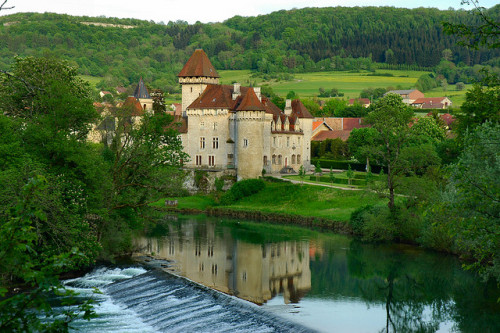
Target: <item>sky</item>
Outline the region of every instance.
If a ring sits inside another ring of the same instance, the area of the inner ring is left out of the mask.
[[[252,0],[248,1],[226,0],[193,0],[189,1],[175,0],[51,0],[8,0],[4,7],[14,6],[14,9],[0,11],[0,16],[21,12],[50,12],[80,16],[100,16],[126,18],[134,18],[166,23],[170,21],[182,20],[192,24],[198,21],[203,23],[214,22],[221,22],[236,15],[247,16],[254,16],[266,14],[283,9],[288,10],[294,8],[314,7],[357,6],[387,6],[413,8],[418,7],[431,7],[441,9],[447,9],[451,7],[458,9],[462,8],[467,9],[471,8],[461,4],[461,0],[426,0],[412,1],[413,5],[403,0],[384,0],[380,1],[370,0]],[[499,0],[479,0],[482,6],[489,8],[497,4]],[[0,0],[1,4],[5,0]]]

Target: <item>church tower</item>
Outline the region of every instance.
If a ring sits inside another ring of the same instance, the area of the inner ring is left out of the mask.
[[[182,111],[184,116],[187,108],[194,100],[198,98],[205,89],[208,84],[219,84],[219,75],[211,63],[205,52],[201,49],[196,49],[183,68],[178,75],[179,81],[182,87]]]
[[[148,91],[142,78],[143,77],[141,77],[137,86],[134,92],[134,96],[140,104],[144,111],[149,113],[152,112],[153,101]]]

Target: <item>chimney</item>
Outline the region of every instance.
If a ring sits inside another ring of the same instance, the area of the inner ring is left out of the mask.
[[[241,84],[239,83],[234,83],[234,87],[232,97],[233,101],[234,100],[239,96],[240,96],[241,92],[240,91]]]
[[[285,110],[284,108],[284,113],[289,116],[292,112],[291,101],[290,99],[286,99]]]
[[[259,100],[260,101],[262,102],[261,92],[261,88],[259,87],[254,87],[254,91]]]

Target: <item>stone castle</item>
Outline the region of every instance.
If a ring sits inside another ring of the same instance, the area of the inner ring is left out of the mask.
[[[259,177],[264,169],[267,174],[283,172],[297,172],[302,164],[307,170],[310,166],[310,145],[313,117],[299,100],[287,100],[285,109],[281,110],[267,98],[261,95],[259,87],[244,87],[237,83],[230,85],[222,85],[218,82],[220,77],[203,50],[197,48],[178,75],[182,90],[181,138],[185,152],[191,157],[186,163],[186,167],[220,170],[235,169],[238,180]]]
[[[174,118],[178,126],[184,150],[191,158],[184,163],[187,168],[236,173],[238,180],[259,177],[265,169],[266,174],[298,172],[301,165],[306,169],[310,169],[310,144],[312,133],[313,117],[299,100],[286,100],[285,110],[281,110],[267,98],[261,95],[259,87],[244,87],[237,83],[230,85],[220,85],[219,75],[203,50],[197,48],[178,75],[182,90],[182,113]],[[140,124],[143,113],[152,112],[153,101],[141,77],[133,96],[128,97],[122,105],[132,109],[131,120],[134,125]],[[116,121],[110,112],[104,112],[105,121],[95,127],[88,136],[91,141],[100,142],[109,141],[109,133],[114,130]]]

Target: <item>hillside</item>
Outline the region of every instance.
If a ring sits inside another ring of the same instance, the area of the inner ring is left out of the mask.
[[[81,74],[105,78],[103,82],[109,86],[134,83],[141,76],[153,86],[169,91],[177,90],[176,75],[195,48],[204,48],[216,69],[245,69],[264,73],[287,72],[294,73],[320,71],[372,69],[378,67],[409,70],[427,69],[439,64],[444,49],[451,49],[451,59],[455,64],[469,65],[499,62],[500,50],[470,50],[456,45],[456,38],[443,33],[441,21],[473,23],[473,17],[466,11],[427,9],[406,9],[387,7],[337,8],[307,8],[298,10],[282,11],[256,17],[234,17],[222,23],[188,25],[184,22],[170,22],[166,25],[134,19],[79,17],[47,13],[43,14],[27,13],[9,15],[0,17],[0,69],[7,69],[15,56],[41,55],[59,57],[68,60],[79,67]],[[500,9],[500,5],[489,10],[494,15],[499,15]]]

